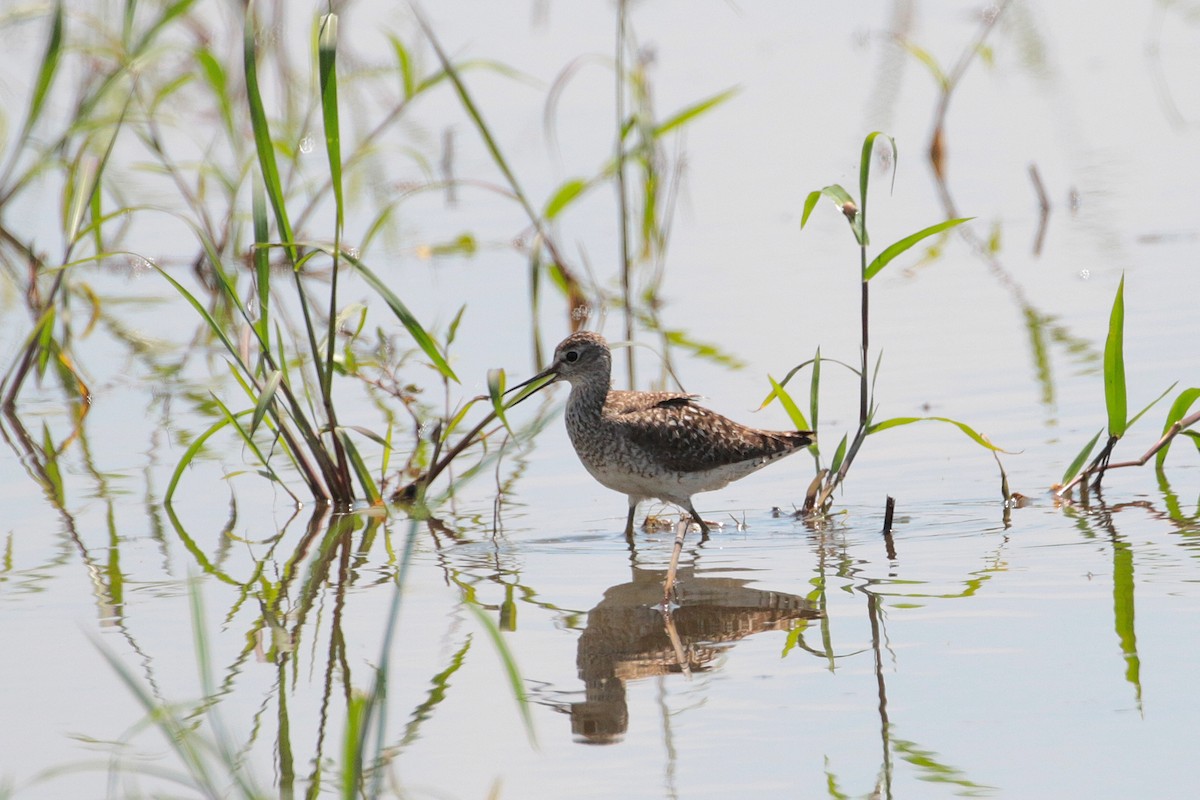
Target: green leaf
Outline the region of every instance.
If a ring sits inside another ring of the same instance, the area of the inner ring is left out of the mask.
[[[739,91],[736,87],[724,91],[718,94],[687,107],[678,112],[654,128],[652,136],[657,139],[668,132],[685,124],[691,120],[727,100]]]
[[[505,411],[504,394],[506,383],[506,377],[503,369],[489,369],[487,375],[487,384],[489,397],[496,415],[509,433],[510,436],[515,436],[506,418]]]
[[[848,437],[844,434],[836,449],[831,463],[829,469],[830,474],[835,474],[839,471],[847,450]]]
[[[1129,419],[1126,428],[1132,427],[1137,421],[1164,397],[1176,386],[1178,382],[1172,384],[1157,397],[1148,404],[1140,411]]]
[[[1077,476],[1093,450],[1104,430],[1101,430],[1087,443],[1068,467],[1063,476],[1061,483],[1065,485]]]
[[[1104,353],[1104,371],[1105,393],[1109,436],[1121,437],[1127,429],[1127,400],[1123,351],[1123,335],[1124,305],[1123,298],[1124,276],[1122,276],[1113,304]]]
[[[31,97],[27,115],[17,142],[24,142],[40,116],[55,76],[62,50],[63,28],[64,18],[62,1],[58,0],[55,6],[48,39]]]
[[[457,383],[459,380],[447,362],[434,341],[395,293],[356,257],[343,252],[343,257],[352,264],[368,283],[385,301],[410,334],[441,374]]]
[[[993,444],[965,423],[949,418],[937,416],[927,417],[900,417],[894,418],[870,425],[867,430],[868,435],[891,428],[923,421],[932,421],[945,423],[956,427],[971,439],[981,446],[991,451],[1013,454]]]
[[[811,430],[808,423],[803,414],[794,401],[784,388],[772,377],[768,374],[768,378],[773,388],[774,397],[778,397],[790,420],[798,431],[804,431]]]
[[[464,604],[486,631],[503,663],[505,673],[508,678],[510,688],[517,702],[525,727],[527,735],[531,742],[536,741],[529,701],[524,687],[524,683],[511,652],[507,646],[497,625],[480,607],[477,602],[464,598]]]
[[[286,209],[285,200],[274,148],[257,78],[256,53],[256,34],[257,18],[253,12],[254,4],[249,3],[247,9],[244,25],[243,51],[247,101],[249,108],[253,136],[264,185],[273,209],[281,240],[286,244],[290,260],[295,263],[297,256],[292,230]]]
[[[392,34],[388,36],[397,60],[397,66],[400,74],[402,91],[405,100],[411,99],[415,91],[416,82],[412,64],[412,59],[406,47],[400,39]]]
[[[273,401],[283,375],[278,371],[271,372],[265,385],[257,400],[253,413],[249,430],[251,435],[255,432]]]
[[[573,201],[589,188],[589,182],[582,179],[574,178],[563,183],[547,203],[542,216],[547,220],[552,220]]]
[[[337,433],[367,499],[373,504],[377,503],[383,498],[358,450],[351,440],[347,429],[339,427]]]
[[[210,437],[230,423],[229,419],[223,417],[194,439],[178,462],[169,482],[164,497],[164,504],[170,508],[174,493],[185,469],[189,467],[197,454]],[[246,411],[241,413],[250,413]]]
[[[806,200],[804,212],[802,215],[801,226],[803,228],[813,208],[821,196],[830,198],[847,218],[857,241],[860,245],[865,245],[863,228],[860,223],[861,216],[858,212],[858,207],[845,189],[836,183],[825,187],[817,191],[811,192]],[[853,209],[853,216],[846,214],[847,209]]]
[[[893,155],[892,172],[894,181],[898,160],[898,151],[894,138],[878,131],[874,131],[866,136],[863,143],[860,160],[860,203],[857,216],[854,224],[856,228],[856,236],[860,245],[865,247],[870,243],[866,225],[866,218],[871,158],[875,141],[879,136],[885,136],[891,145]]]
[[[344,219],[344,202],[342,180],[342,163],[340,149],[340,132],[337,97],[336,55],[338,19],[336,13],[325,14],[321,19],[318,42],[318,55],[323,119],[327,152],[330,169],[330,179],[335,201],[337,234],[339,241]]]
[[[949,84],[948,78],[931,54],[924,49],[901,37],[900,40],[901,46],[925,66],[930,72],[941,89],[945,89]]]
[[[881,252],[870,264],[864,274],[864,280],[870,280],[892,261],[896,257],[903,253],[921,241],[929,237],[973,219],[970,217],[947,220],[928,227],[894,243]]]
[[[1192,406],[1200,396],[1200,388],[1193,387],[1185,390],[1176,398],[1168,412],[1162,431],[1164,435],[1178,422],[1186,415]],[[1156,454],[1156,468],[1161,470],[1171,443],[1167,442]]]

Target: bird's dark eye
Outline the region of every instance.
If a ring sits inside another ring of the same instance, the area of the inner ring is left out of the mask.
[[[579,357],[579,355],[577,351],[572,350],[565,353],[564,358],[568,363],[573,363],[577,361]]]

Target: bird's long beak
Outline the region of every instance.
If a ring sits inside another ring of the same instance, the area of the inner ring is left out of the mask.
[[[529,379],[508,389],[504,392],[506,396],[519,390],[519,394],[513,402],[509,404],[510,408],[518,404],[548,385],[558,380],[558,375],[556,371],[557,364],[551,364],[548,368],[538,373]]]

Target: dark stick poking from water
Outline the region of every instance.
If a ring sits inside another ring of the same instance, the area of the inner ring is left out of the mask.
[[[892,531],[895,505],[895,500],[892,496],[887,496],[886,501],[884,522],[882,531],[885,543],[887,556],[891,561],[897,558]]]

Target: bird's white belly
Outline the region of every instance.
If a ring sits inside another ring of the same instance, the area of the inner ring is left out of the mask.
[[[595,464],[584,462],[591,475],[604,486],[620,493],[639,498],[657,498],[661,500],[686,506],[691,496],[696,493],[716,490],[754,470],[753,466],[732,465],[711,470],[695,472],[658,471],[644,473],[610,463]]]

